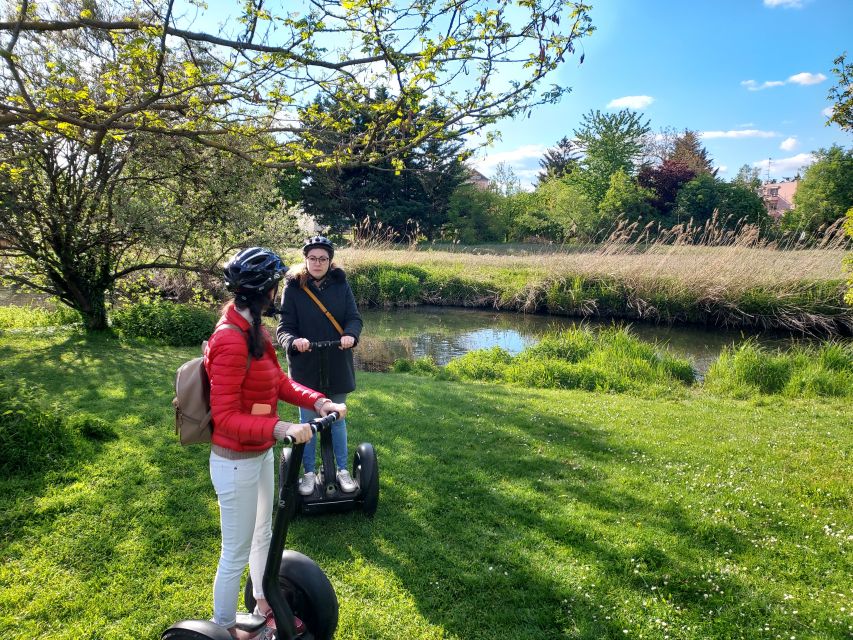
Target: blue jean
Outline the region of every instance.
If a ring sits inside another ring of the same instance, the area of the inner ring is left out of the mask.
[[[347,435],[345,419],[340,419],[332,424],[331,428],[333,449],[337,470],[347,469]],[[303,460],[304,473],[314,472],[316,468],[316,451],[317,437],[316,435],[304,446]],[[299,407],[300,422],[306,423],[320,415],[314,411]],[[330,395],[327,397],[335,403],[345,403],[347,394],[338,394]]]

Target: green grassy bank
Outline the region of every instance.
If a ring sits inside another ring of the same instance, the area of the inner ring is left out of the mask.
[[[637,251],[610,251],[604,248],[589,251],[538,253],[527,255],[480,254],[439,251],[345,250],[340,253],[359,304],[376,306],[430,304],[480,307],[581,317],[610,318],[668,323],[691,323],[715,326],[773,328],[841,333],[853,331],[853,308],[843,302],[847,286],[842,270],[843,250],[786,251],[740,247],[697,247],[669,246]]]
[[[330,576],[342,605],[339,638],[532,639],[577,638],[848,638],[853,634],[853,489],[849,475],[853,445],[848,399],[795,400],[761,396],[747,402],[720,398],[692,388],[650,399],[631,395],[523,388],[360,372],[358,392],[351,397],[350,442],[373,442],[381,464],[381,501],[374,521],[357,513],[295,522],[288,545],[313,557]],[[0,638],[153,639],[176,618],[210,616],[210,593],[218,552],[217,508],[207,471],[205,447],[180,448],[173,439],[170,403],[173,370],[198,349],[151,346],[68,330],[0,333],[3,374],[24,383],[61,414],[94,414],[111,425],[117,437],[94,441],[37,469],[0,479]]]

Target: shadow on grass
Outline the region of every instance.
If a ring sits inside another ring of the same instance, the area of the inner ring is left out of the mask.
[[[343,602],[344,619],[370,625],[374,618],[346,611],[364,601],[371,608],[381,608],[364,579],[349,585],[355,563],[362,562],[392,577],[411,598],[422,619],[459,638],[617,638],[628,623],[616,609],[629,597],[635,615],[643,598],[660,598],[696,622],[708,608],[703,567],[724,551],[738,555],[749,543],[731,527],[702,520],[674,502],[659,503],[610,477],[613,465],[637,466],[637,448],[626,449],[613,439],[605,419],[595,423],[532,414],[515,403],[520,396],[481,385],[423,384],[417,378],[373,375],[351,396],[350,453],[364,440],[377,447],[381,476],[380,509],[372,521],[360,513],[299,520],[292,526],[288,546],[308,554],[329,572]],[[28,535],[62,540],[51,548],[51,561],[91,588],[119,584],[129,602],[104,602],[104,615],[133,627],[139,638],[154,638],[177,617],[207,616],[219,544],[217,503],[207,474],[207,447],[180,448],[171,436],[171,373],[192,351],[124,345],[111,337],[78,334],[26,353],[0,347],[0,357],[13,359],[17,374],[53,390],[57,396],[72,394],[79,407],[95,404],[104,418],[122,422],[121,438],[66,473],[64,484],[89,483],[98,490],[57,496],[55,478],[43,478],[20,492],[36,503],[27,515],[22,501],[3,525],[11,539]],[[733,574],[720,578],[727,600],[742,606],[721,606],[713,623],[718,638],[739,625],[742,607],[751,612],[750,624],[760,624],[764,602]],[[393,629],[361,629],[361,637],[396,637]]]

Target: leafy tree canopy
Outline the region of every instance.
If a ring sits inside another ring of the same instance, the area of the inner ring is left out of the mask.
[[[787,229],[796,229],[809,233],[817,230],[822,226],[831,224],[842,218],[853,204],[853,149],[846,149],[834,144],[830,149],[821,149],[815,153],[817,160],[805,170],[794,198],[795,208],[785,213],[781,224]]]
[[[569,174],[578,167],[580,156],[579,150],[575,142],[564,136],[557,144],[555,148],[549,148],[545,153],[543,158],[539,160],[539,165],[542,170],[537,177],[537,185],[541,185],[549,180],[553,178],[559,178]]]
[[[853,133],[853,62],[846,62],[846,52],[834,60],[835,67],[831,70],[837,77],[837,83],[831,88],[827,97],[833,103],[832,112],[828,122],[835,123],[844,130]]]
[[[528,0],[516,4],[479,2],[449,3],[437,0],[394,2],[308,0],[288,4],[281,14],[259,2],[243,2],[241,15],[218,33],[202,27],[216,20],[202,3],[170,0],[72,0],[64,3],[22,0],[0,20],[0,130],[28,126],[66,137],[95,149],[132,131],[186,139],[275,167],[328,166],[396,159],[431,136],[466,136],[504,117],[527,112],[535,105],[557,101],[567,88],[543,85],[575,51],[576,41],[593,31],[587,3]],[[352,123],[315,112],[309,128],[302,120],[317,95],[337,94],[361,103],[378,86],[390,86],[393,92],[371,106],[374,113],[367,127],[353,128]],[[323,154],[312,137],[330,131],[340,134],[341,144]],[[441,119],[424,111],[431,101],[444,106]]]

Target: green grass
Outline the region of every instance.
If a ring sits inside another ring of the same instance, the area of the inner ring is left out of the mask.
[[[296,521],[288,545],[313,557],[330,576],[342,605],[339,638],[437,639],[674,638],[849,638],[853,632],[853,517],[849,401],[769,399],[734,401],[689,388],[677,397],[645,397],[440,381],[401,375],[359,373],[359,391],[351,396],[350,442],[372,441],[380,459],[382,499],[374,521],[357,513]],[[43,394],[45,404],[101,416],[120,436],[41,475],[0,478],[0,638],[153,640],[177,618],[209,616],[218,545],[218,515],[203,446],[182,449],[175,441],[170,405],[173,370],[198,349],[147,346],[69,331],[0,334],[0,352],[5,372]]]

